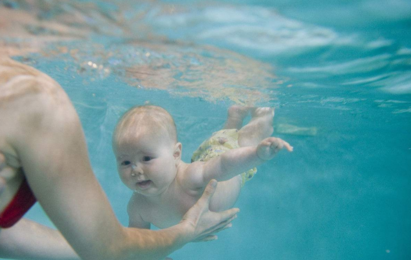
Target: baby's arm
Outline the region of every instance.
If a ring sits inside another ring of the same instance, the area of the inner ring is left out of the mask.
[[[243,147],[231,150],[224,153],[220,156],[214,158],[204,163],[198,162],[193,164],[187,169],[190,173],[186,174],[193,186],[200,187],[204,186],[209,180],[214,179],[221,181],[229,180],[239,174],[263,163],[268,160],[272,159],[279,150],[286,148],[290,153],[294,148],[286,142],[279,138],[271,137],[265,139],[257,146]]]

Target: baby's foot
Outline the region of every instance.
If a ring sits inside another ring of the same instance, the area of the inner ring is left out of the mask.
[[[255,119],[263,117],[269,117],[273,118],[274,116],[274,108],[268,107],[256,107],[258,108],[253,108],[251,109],[252,119]]]
[[[274,108],[268,107],[257,107],[259,108],[254,108],[251,112],[252,117],[249,124],[253,126],[257,129],[255,131],[261,132],[261,136],[267,137],[271,135],[273,131],[273,126],[272,128],[274,116]]]
[[[239,143],[241,147],[248,146],[256,146],[265,138],[269,137],[273,132],[273,126],[274,108],[266,107],[262,107],[254,108],[254,107],[250,109],[252,118],[249,123],[240,129],[239,134]]]
[[[242,127],[243,121],[247,115],[248,115],[251,108],[251,107],[242,106],[238,105],[232,105],[228,110],[228,115],[227,120],[225,124],[224,129],[239,129]]]
[[[244,119],[248,114],[252,107],[243,106],[237,105],[232,105],[228,110],[228,117],[230,118],[244,120]]]

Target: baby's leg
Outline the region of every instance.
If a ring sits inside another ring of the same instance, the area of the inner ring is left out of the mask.
[[[241,147],[251,146],[255,146],[259,144],[262,140],[270,136],[273,132],[273,125],[274,109],[269,107],[263,107],[261,108],[254,108],[252,112],[252,117],[249,123],[243,127],[239,131],[239,135],[238,142]]]
[[[241,190],[242,182],[242,178],[240,174],[228,180],[219,182],[217,188],[211,200],[210,205],[210,210],[213,211],[218,212],[229,209],[234,205],[238,198]],[[237,129],[239,130],[242,126],[245,118],[253,108],[251,107],[246,107],[238,105],[232,105],[228,110],[228,116],[223,129]]]
[[[240,129],[242,126],[244,118],[247,116],[251,108],[237,105],[234,105],[229,108],[228,113],[227,120],[223,128],[224,129]]]
[[[217,188],[211,200],[210,205],[210,210],[212,211],[219,212],[233,207],[239,196],[241,189],[242,179],[240,175],[238,175],[226,181],[218,182]]]

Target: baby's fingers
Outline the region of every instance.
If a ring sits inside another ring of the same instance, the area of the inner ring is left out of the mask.
[[[279,138],[273,138],[271,144],[271,149],[278,151],[284,148],[284,147],[290,152],[294,151],[293,150],[293,147],[287,142]]]
[[[283,144],[284,147],[290,152],[294,151],[293,150],[293,147],[287,142],[282,140]]]

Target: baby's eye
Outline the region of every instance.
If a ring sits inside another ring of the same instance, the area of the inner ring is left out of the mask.
[[[147,162],[153,159],[151,158],[153,157],[148,156],[144,156],[143,159],[143,161]]]
[[[123,166],[127,166],[131,164],[131,162],[129,161],[125,161],[121,162],[122,167]]]

